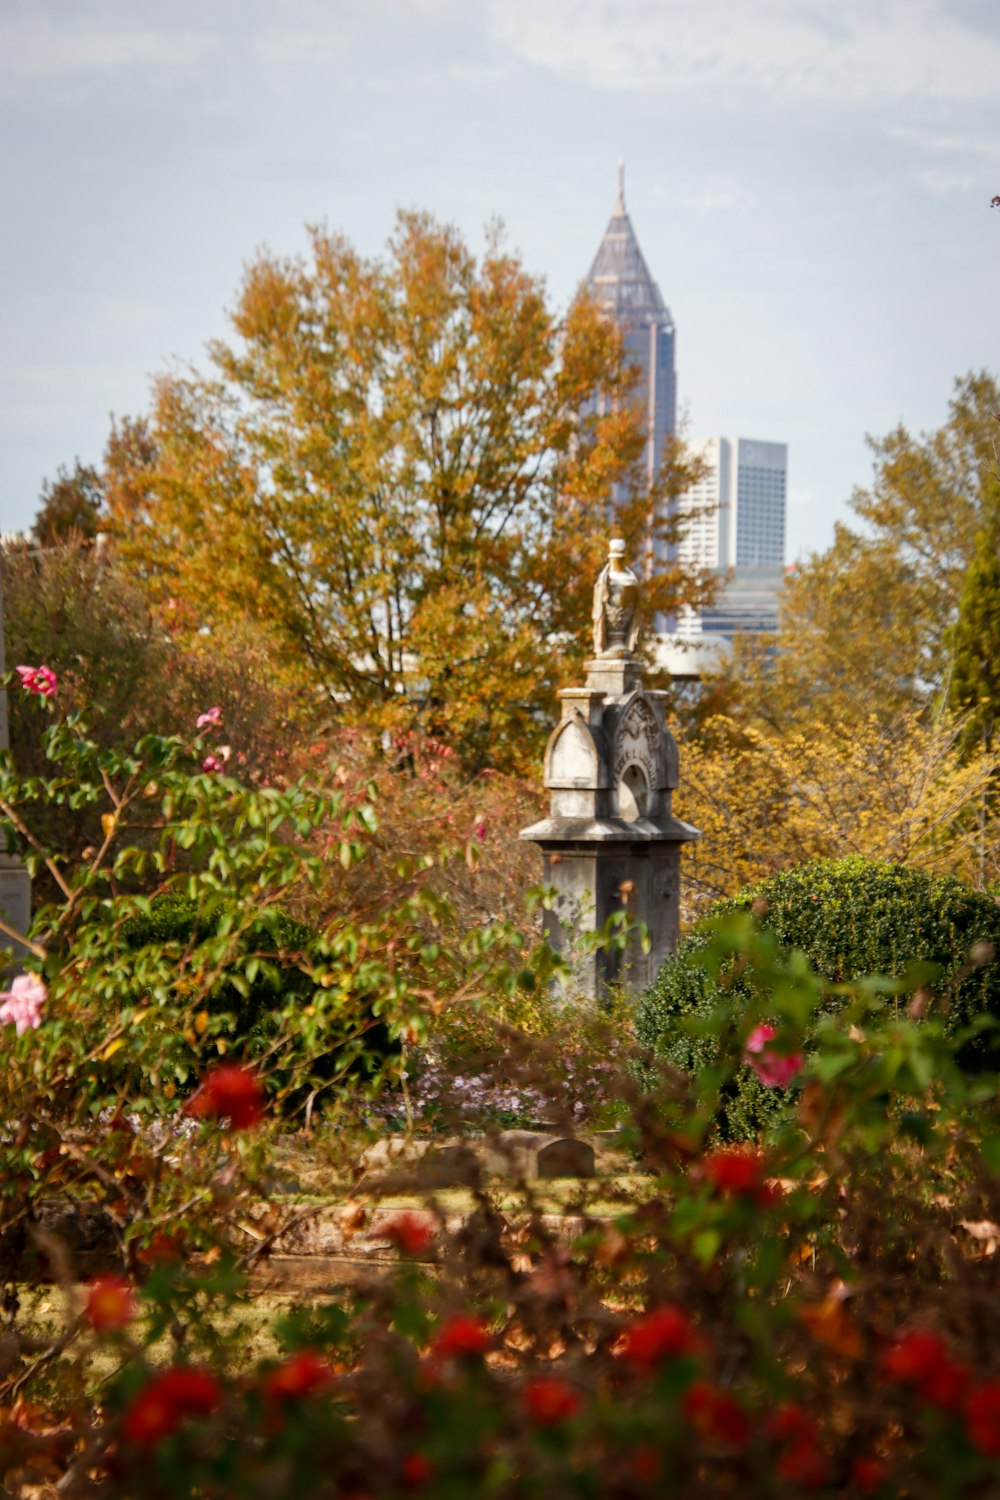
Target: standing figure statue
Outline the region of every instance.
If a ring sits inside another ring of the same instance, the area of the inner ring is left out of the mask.
[[[635,574],[624,562],[625,542],[615,537],[610,542],[609,560],[601,571],[595,584],[593,612],[595,655],[633,655],[639,633],[638,602],[639,582]]]

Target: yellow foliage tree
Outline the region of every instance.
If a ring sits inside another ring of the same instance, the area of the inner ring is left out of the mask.
[[[963,719],[911,710],[886,723],[877,714],[838,725],[745,726],[729,718],[715,717],[683,751],[679,810],[704,836],[686,855],[685,876],[690,918],[710,903],[778,870],[816,859],[855,854],[902,863],[978,881],[980,866],[980,802],[1000,760],[996,752],[966,751]],[[992,874],[997,875],[1000,839],[993,837]]]

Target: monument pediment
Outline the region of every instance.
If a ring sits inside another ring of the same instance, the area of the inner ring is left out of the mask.
[[[549,738],[545,758],[545,785],[553,789],[606,789],[609,785],[608,756],[605,738],[601,730],[588,724],[580,712],[576,710],[560,723]]]

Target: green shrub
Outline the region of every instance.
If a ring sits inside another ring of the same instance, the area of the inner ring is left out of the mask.
[[[295,996],[307,1003],[314,987],[304,967],[319,935],[307,924],[295,921],[277,907],[243,925],[235,942],[232,961],[205,998],[204,1007],[211,1015],[233,1015],[233,1035],[245,1039],[265,1028],[268,1016]],[[200,909],[193,900],[176,891],[153,899],[148,912],[134,915],[122,923],[121,936],[127,950],[136,951],[150,944],[176,943],[185,950],[218,936],[220,920],[233,922],[234,912],[224,905]],[[246,976],[246,960],[257,953],[263,959],[252,980]]]
[[[672,1064],[693,1074],[714,1064],[718,1054],[718,1039],[699,1027],[720,1003],[740,1007],[750,998],[738,966],[732,963],[714,978],[700,962],[709,944],[713,918],[750,909],[786,952],[800,950],[823,980],[842,984],[870,974],[898,979],[915,963],[934,966],[938,976],[927,984],[930,1010],[941,1016],[950,1035],[985,1015],[1000,1019],[1000,963],[992,960],[993,949],[1000,951],[1000,907],[990,896],[974,892],[952,877],[932,876],[918,870],[856,858],[819,862],[779,873],[719,904],[691,931],[643,997],[635,1020],[638,1040]],[[766,1129],[788,1108],[788,1091],[764,1087],[748,1067],[741,1068],[725,1085],[717,1123],[726,1138],[744,1139]],[[957,1056],[969,1071],[1000,1065],[1000,1032],[988,1028],[964,1043]],[[839,998],[832,996],[823,1009],[835,1009]]]
[[[287,1030],[288,1008],[310,1007],[318,988],[311,971],[328,963],[319,934],[308,924],[295,920],[277,906],[243,917],[231,903],[216,900],[202,906],[180,892],[172,891],[151,901],[148,912],[135,914],[122,922],[123,968],[128,971],[128,954],[153,946],[176,945],[178,957],[205,945],[206,971],[215,965],[219,939],[232,934],[227,960],[220,965],[220,974],[201,997],[201,1006],[212,1018],[222,1018],[223,1025],[212,1030],[226,1037],[231,1046],[251,1057],[266,1051],[280,1030]],[[348,1031],[356,1028],[357,1018],[352,1011],[351,1027],[339,1024],[326,1005],[327,1026],[303,1028],[301,1046],[308,1046],[310,1071],[316,1081],[331,1080],[342,1066],[339,1051]],[[377,1067],[394,1047],[384,1022],[366,1028],[363,1048],[351,1070]],[[287,1107],[299,1102],[301,1089],[286,1090],[289,1053],[286,1045],[283,1064],[273,1076]]]

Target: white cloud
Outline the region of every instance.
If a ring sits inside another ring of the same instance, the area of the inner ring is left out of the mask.
[[[836,8],[793,0],[631,0],[615,5],[596,0],[487,0],[492,37],[532,64],[611,90],[724,90],[723,98],[738,101],[746,89],[771,91],[779,101],[897,102],[912,98],[946,100],[993,99],[1000,74],[1000,36],[970,27],[961,16],[931,0],[840,0]]]
[[[103,71],[115,71],[143,65],[185,67],[199,64],[219,49],[219,40],[208,32],[146,28],[125,24],[119,27],[82,21],[56,23],[37,14],[0,18],[0,77],[45,80]]]
[[[975,186],[976,179],[972,173],[949,171],[943,169],[927,168],[916,173],[918,182],[929,192],[935,196],[942,197],[958,192],[967,193]]]
[[[682,207],[699,214],[706,214],[718,212],[748,212],[756,206],[756,198],[744,185],[734,179],[726,178],[709,178],[694,186],[682,187],[678,200]]]

